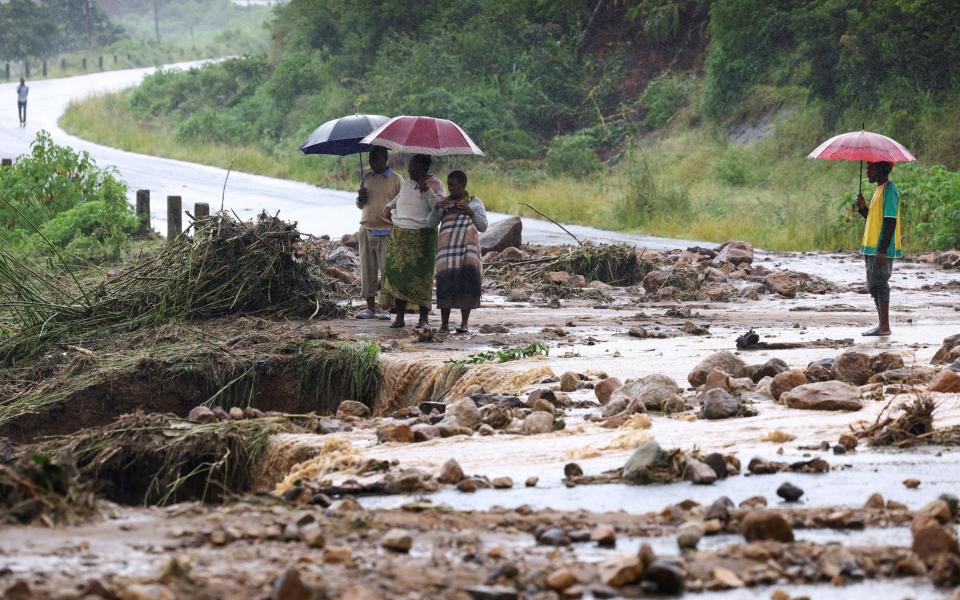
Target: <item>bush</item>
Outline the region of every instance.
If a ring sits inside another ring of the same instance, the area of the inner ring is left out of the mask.
[[[580,178],[590,174],[599,169],[601,165],[592,145],[591,137],[582,133],[577,134],[556,136],[551,142],[546,155],[546,166],[548,173],[555,176],[564,175]]]
[[[666,125],[676,112],[689,104],[692,90],[692,83],[689,79],[670,72],[665,72],[650,82],[640,98],[640,103],[647,111],[642,122],[647,129],[659,129]]]
[[[728,146],[721,157],[714,165],[714,172],[717,179],[726,184],[735,187],[744,186],[754,182],[757,178],[751,165],[751,160],[746,150],[735,146]]]
[[[629,164],[627,189],[618,211],[619,221],[627,227],[635,227],[643,225],[656,217],[671,217],[682,218],[689,214],[691,206],[690,195],[685,187],[678,185],[665,185],[656,180],[648,162],[643,158],[635,158]]]

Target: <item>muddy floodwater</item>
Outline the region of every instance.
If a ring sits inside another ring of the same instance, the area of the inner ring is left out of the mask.
[[[620,289],[599,297],[566,297],[551,305],[486,294],[467,334],[418,336],[410,329],[390,330],[385,322],[344,319],[323,323],[338,334],[380,343],[385,379],[372,415],[347,418],[338,432],[277,434],[269,441],[253,494],[219,504],[181,503],[166,507],[111,506],[94,519],[72,526],[8,526],[0,530],[0,581],[10,597],[197,598],[578,598],[643,597],[658,589],[648,580],[620,584],[609,565],[648,552],[677,561],[687,575],[683,598],[941,599],[955,597],[951,577],[930,575],[949,568],[912,559],[913,519],[941,498],[960,494],[960,449],[950,446],[871,447],[864,439],[854,448],[834,449],[841,437],[878,421],[898,404],[920,394],[935,399],[934,427],[960,426],[960,394],[928,392],[923,386],[863,385],[860,410],[801,410],[773,400],[768,390],[744,388],[741,399],[753,413],[715,420],[698,415],[698,393],[687,377],[700,362],[719,351],[731,351],[746,364],[762,364],[777,357],[793,370],[848,352],[897,355],[906,369],[929,367],[944,338],[960,331],[960,273],[921,263],[896,264],[892,283],[892,337],[864,338],[859,333],[876,325],[873,303],[863,288],[863,264],[857,255],[757,253],[753,264],[817,275],[833,285],[829,293],[710,301],[660,302]],[[485,432],[407,439],[396,433],[427,402],[453,403],[453,393],[525,398],[535,389],[558,388],[565,372],[583,377],[565,396],[552,432],[534,433],[514,423]],[[683,456],[724,455],[738,462],[739,472],[703,486],[681,479],[643,485],[618,477],[628,459],[650,440]],[[652,409],[613,427],[604,417],[595,387],[605,379],[634,380],[654,374],[674,379],[690,409],[668,413]],[[727,497],[734,512],[762,506],[788,515],[794,542],[747,541],[739,529],[707,511]],[[387,473],[417,472],[437,476],[451,458],[481,486],[472,488],[434,483],[402,489],[377,487]],[[549,354],[466,367],[456,384],[437,394],[453,360],[532,343],[546,343]],[[796,465],[822,458],[828,471],[750,472],[752,459]],[[763,342],[790,345],[784,349],[737,350],[736,339],[752,328]],[[706,535],[685,552],[678,547],[678,534],[692,522],[707,524]],[[776,491],[787,482],[804,490],[799,502],[784,502]],[[412,538],[398,550],[383,541],[397,528]],[[590,536],[609,525],[615,544],[599,543]],[[310,500],[301,487],[330,496],[329,501]],[[549,528],[558,528],[566,543],[550,542]],[[687,321],[704,330],[684,334]],[[874,493],[883,499],[865,508]],[[323,483],[309,489],[307,478]]]

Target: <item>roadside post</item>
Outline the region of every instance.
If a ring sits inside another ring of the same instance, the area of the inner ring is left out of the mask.
[[[150,230],[150,191],[141,189],[136,191],[136,214],[140,224],[139,228],[142,233]]]
[[[182,233],[182,198],[179,196],[167,196],[167,239],[172,240]]]

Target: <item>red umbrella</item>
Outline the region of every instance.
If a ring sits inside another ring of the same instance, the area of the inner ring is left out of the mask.
[[[414,154],[424,154],[436,156],[463,155],[476,155],[483,156],[484,154],[468,135],[456,124],[449,120],[420,116],[399,116],[391,119],[362,139],[360,143],[386,147],[392,151]]]
[[[813,159],[861,161],[860,170],[861,184],[862,182],[862,161],[873,162],[908,162],[917,160],[906,148],[892,138],[876,133],[862,130],[841,134],[827,140],[810,153],[807,157]]]

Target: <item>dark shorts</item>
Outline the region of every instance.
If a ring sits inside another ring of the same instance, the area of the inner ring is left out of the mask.
[[[864,255],[865,260],[867,287],[870,294],[875,300],[889,301],[890,297],[890,288],[888,283],[892,273],[892,269],[894,260],[888,257],[887,258],[882,268],[877,265],[876,256],[870,255]]]

